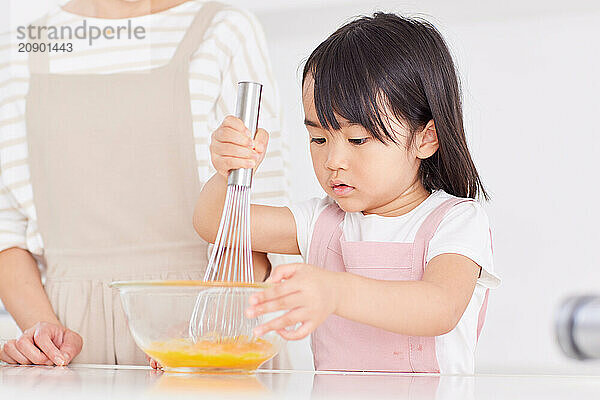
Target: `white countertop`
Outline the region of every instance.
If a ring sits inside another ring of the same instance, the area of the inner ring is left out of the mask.
[[[0,399],[81,399],[90,400],[98,398],[135,399],[176,398],[268,398],[359,399],[364,398],[377,399],[386,398],[419,400],[448,399],[542,399],[546,400],[563,399],[600,399],[600,376],[500,375],[446,376],[431,374],[328,373],[308,371],[261,371],[254,375],[214,375],[168,374],[142,367],[83,365],[74,365],[69,367],[54,367],[0,366]]]

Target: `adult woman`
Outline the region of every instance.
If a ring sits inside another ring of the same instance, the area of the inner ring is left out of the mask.
[[[81,26],[84,21],[109,33],[113,26],[142,26],[146,36],[115,40],[105,37],[94,41],[64,38],[57,43],[72,43],[73,52],[30,53],[27,58],[15,59],[0,72],[0,297],[23,331],[21,338],[4,344],[0,358],[8,363],[65,365],[74,360],[81,363],[142,364],[146,359],[130,338],[117,294],[106,286],[112,280],[145,279],[201,279],[207,258],[207,243],[197,241],[191,222],[194,201],[203,181],[210,176],[208,157],[208,135],[224,115],[232,113],[236,83],[240,80],[256,80],[266,83],[260,123],[278,130],[277,99],[266,54],[265,39],[255,19],[248,13],[216,3],[197,0],[73,0],[35,24],[42,26]],[[268,203],[276,203],[286,196],[281,147],[270,154],[270,171],[256,176],[255,191]],[[46,268],[46,282],[42,285],[37,263]],[[0,46],[0,50],[14,50],[14,46]],[[265,264],[269,261],[263,257],[254,262]],[[271,143],[281,144],[276,133]]]

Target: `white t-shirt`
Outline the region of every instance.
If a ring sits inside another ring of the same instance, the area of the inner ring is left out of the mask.
[[[479,314],[487,289],[499,287],[500,281],[494,270],[488,217],[480,203],[474,202],[465,202],[454,206],[446,214],[429,243],[426,262],[443,253],[454,253],[463,255],[471,259],[482,268],[481,276],[478,280],[472,297],[464,313],[456,327],[449,333],[435,338],[437,358],[441,374],[474,374],[474,353],[477,341],[477,329]],[[417,231],[428,215],[437,207],[447,200],[455,197],[440,190],[432,193],[429,197],[413,210],[403,215],[395,217],[384,217],[372,214],[365,215],[360,212],[345,214],[342,229],[345,240],[356,241],[399,242],[403,243],[414,242]],[[297,240],[303,260],[308,261],[311,240],[317,218],[326,207],[334,202],[330,197],[320,199],[316,198],[300,203],[294,204],[290,208],[294,216],[297,228]]]

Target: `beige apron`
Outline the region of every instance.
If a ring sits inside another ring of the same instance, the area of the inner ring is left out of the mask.
[[[57,316],[64,325],[82,335],[84,342],[82,351],[73,362],[112,364],[146,364],[145,357],[135,344],[128,330],[118,293],[107,285],[115,280],[162,279],[201,279],[207,263],[207,245],[195,234],[192,224],[193,208],[200,190],[194,146],[189,88],[189,59],[198,47],[214,16],[223,6],[217,3],[207,3],[197,15],[169,63],[149,71],[100,75],[71,75],[49,74],[47,53],[32,53],[30,59],[31,76],[26,116],[31,178],[39,227],[44,243],[47,271],[45,288]]]

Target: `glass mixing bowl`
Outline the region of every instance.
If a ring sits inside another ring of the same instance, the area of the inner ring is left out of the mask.
[[[263,284],[248,284],[221,282],[187,281],[131,281],[127,282],[113,282],[111,286],[119,290],[123,306],[131,333],[138,346],[149,356],[161,364],[166,371],[185,372],[251,372],[276,355],[286,342],[276,332],[270,332],[260,337],[252,336],[250,327],[255,326],[279,316],[282,312],[266,314],[253,319],[246,319],[242,312],[248,307],[248,298],[254,293],[264,290],[269,285]],[[228,320],[231,314],[231,305],[232,298],[236,303],[235,321]],[[199,298],[204,306],[204,312],[199,312],[192,318]],[[196,326],[212,328],[210,332],[206,329],[190,330],[190,321]],[[215,333],[214,327],[224,323],[226,328]]]

